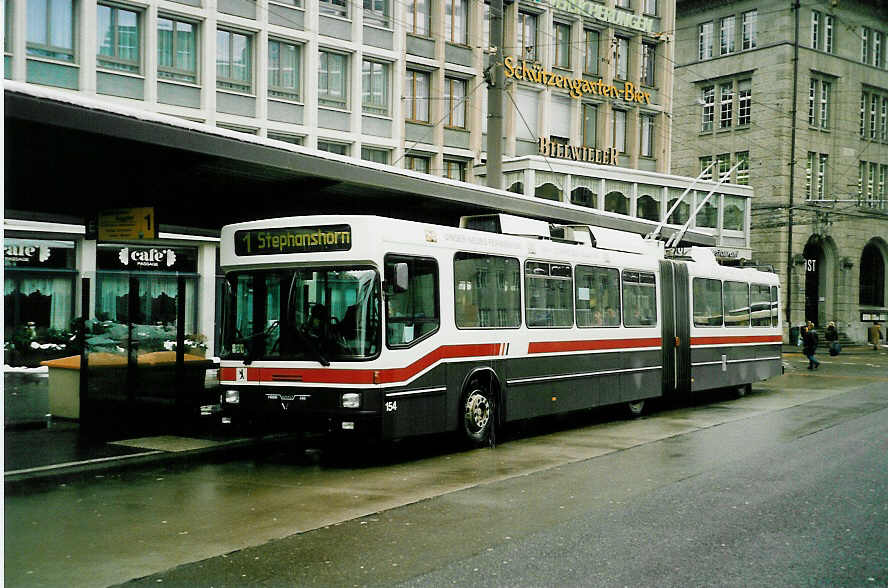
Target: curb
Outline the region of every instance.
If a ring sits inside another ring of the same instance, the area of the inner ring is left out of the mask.
[[[291,442],[303,438],[300,434],[282,433],[253,438],[245,438],[219,442],[213,446],[180,451],[148,450],[138,453],[91,459],[4,472],[4,487],[7,494],[31,489],[35,486],[53,485],[69,479],[83,479],[98,473],[107,473],[190,460],[208,460],[224,452],[227,458],[234,454]]]

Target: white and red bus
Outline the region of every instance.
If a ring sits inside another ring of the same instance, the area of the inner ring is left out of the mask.
[[[647,399],[663,396],[688,396],[712,388],[734,387],[740,390],[782,372],[778,276],[771,272],[720,266],[708,250],[692,248],[687,259],[667,259],[661,245],[628,233],[594,227],[551,225],[547,222],[504,215],[463,218],[459,228],[370,216],[311,216],[282,218],[229,225],[222,229],[221,261],[228,285],[220,375],[222,405],[258,422],[271,418],[291,419],[293,428],[388,439],[458,430],[473,444],[487,443],[494,427],[518,420],[622,403],[637,415]]]

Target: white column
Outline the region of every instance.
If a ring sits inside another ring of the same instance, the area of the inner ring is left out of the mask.
[[[201,36],[201,53],[200,57],[201,69],[200,82],[202,89],[202,108],[206,117],[206,123],[214,125],[216,120],[216,50],[217,4],[216,0],[206,0],[205,19],[202,23]]]
[[[79,91],[86,95],[95,95],[96,91],[97,13],[97,5],[96,0],[80,0],[79,5],[80,9],[78,18],[79,40],[75,40],[75,54],[80,67],[79,74]]]
[[[81,308],[82,294],[82,284],[81,280],[77,280],[75,291],[76,292],[75,309],[75,316],[84,316],[89,319],[95,319],[96,297],[97,264],[96,260],[97,246],[97,241],[93,240],[79,240],[75,252],[76,257],[75,263],[80,273],[79,278],[90,278],[89,308],[85,311]]]
[[[198,267],[199,281],[197,291],[198,300],[196,301],[198,310],[197,331],[206,337],[207,353],[212,354],[214,347],[215,323],[215,287],[217,246],[215,242],[201,243],[198,253]]]
[[[150,4],[144,14],[142,21],[144,29],[142,37],[145,40],[143,49],[144,55],[143,61],[144,67],[145,93],[144,95],[146,103],[151,110],[156,110],[157,100],[157,44],[158,40],[157,29],[157,22],[158,10],[156,4]]]

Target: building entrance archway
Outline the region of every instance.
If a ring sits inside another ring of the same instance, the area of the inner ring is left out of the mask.
[[[835,282],[830,277],[834,274],[835,262],[835,248],[829,240],[819,235],[812,235],[805,246],[803,254],[804,260],[805,282],[805,320],[821,326],[826,324],[834,301]]]

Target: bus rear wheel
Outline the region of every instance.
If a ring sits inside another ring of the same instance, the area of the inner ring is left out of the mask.
[[[492,395],[486,386],[477,380],[473,380],[468,387],[463,397],[462,408],[462,432],[467,441],[474,446],[481,446],[489,442],[495,413]]]

